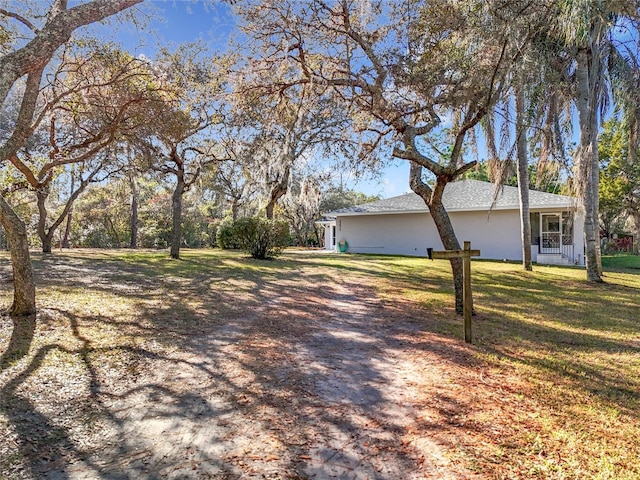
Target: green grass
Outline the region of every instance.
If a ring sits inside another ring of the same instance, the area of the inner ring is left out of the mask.
[[[640,273],[628,268],[634,262],[627,260],[605,274],[605,285],[594,285],[586,282],[584,269],[537,266],[532,273],[523,272],[518,265],[493,262],[473,262],[472,269],[476,315],[473,321],[476,355],[492,372],[506,372],[513,383],[526,383],[527,394],[515,410],[521,418],[512,419],[512,428],[501,438],[510,447],[493,457],[502,467],[494,469],[500,478],[552,478],[636,479],[640,478],[640,307]],[[450,296],[440,292],[448,286],[449,267],[444,261],[429,263],[419,260],[398,259],[395,264],[395,273],[379,288],[390,298],[401,296],[423,304],[425,313],[434,311],[439,317],[432,329],[451,335],[461,336],[461,321],[446,310],[438,315],[438,310],[451,302]],[[486,449],[477,456],[491,456]]]
[[[629,269],[633,269],[640,270],[640,255],[604,255],[602,259],[603,268],[612,270]]]
[[[592,479],[639,479],[640,473],[640,256],[604,257],[605,284],[587,284],[584,269],[536,266],[533,272],[523,272],[517,264],[481,261],[471,263],[476,314],[473,321],[474,345],[467,352],[476,363],[460,366],[460,377],[472,382],[459,388],[478,403],[468,405],[469,421],[465,427],[440,426],[458,440],[450,455],[484,478]],[[42,366],[53,369],[56,364],[80,378],[83,361],[91,360],[100,366],[91,374],[108,376],[110,368],[124,375],[142,368],[131,353],[137,347],[171,349],[195,335],[212,334],[229,319],[252,310],[275,292],[311,284],[320,289],[335,281],[372,286],[384,304],[405,316],[414,315],[420,332],[451,340],[462,349],[462,320],[453,311],[453,289],[449,264],[445,261],[406,257],[286,253],[272,261],[254,261],[240,253],[211,250],[185,250],[181,261],[170,260],[165,252],[116,250],[112,251],[77,250],[48,256],[34,255],[35,270],[42,273],[38,280],[39,307],[45,312],[30,350],[34,351],[55,342],[61,347],[42,358]],[[58,264],[69,265],[83,272],[72,278],[55,275]],[[0,290],[0,302],[9,304],[9,285]],[[65,334],[60,326],[71,328],[75,335]]]
[[[482,261],[472,262],[472,272],[476,315],[473,320],[475,355],[482,367],[516,385],[524,384],[514,404],[487,419],[498,426],[506,420],[509,426],[497,439],[485,437],[460,454],[468,464],[496,478],[639,479],[640,474],[640,272],[634,269],[639,257],[605,259],[604,285],[586,283],[584,268],[536,266],[533,272],[524,272],[518,264]],[[350,263],[340,258],[338,268],[366,275],[388,302],[407,300],[420,307],[425,327],[437,333],[457,338],[462,337],[462,320],[453,313],[453,292],[449,262],[402,257],[351,256]],[[479,444],[504,443],[504,448],[481,448]],[[335,259],[331,257],[323,262],[329,266]]]

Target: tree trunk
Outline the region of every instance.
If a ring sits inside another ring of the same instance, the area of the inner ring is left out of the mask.
[[[170,256],[175,259],[179,259],[179,254],[181,243],[181,224],[182,206],[183,194],[185,190],[185,184],[183,178],[178,176],[176,187],[172,195],[172,232]]]
[[[577,176],[579,196],[584,209],[584,231],[587,280],[593,282],[602,282],[601,273],[601,263],[598,210],[598,188],[599,168],[597,142],[598,125],[597,114],[597,90],[592,83],[597,81],[595,74],[597,58],[593,58],[598,53],[592,53],[586,48],[578,49],[576,69],[576,83],[577,87],[576,104],[580,129],[580,141],[577,151]]]
[[[640,254],[640,210],[636,210],[633,215],[634,224],[635,228],[635,238],[634,253],[639,254]]]
[[[274,213],[275,201],[270,200],[268,204],[266,205],[265,210],[265,214],[267,219],[272,220],[273,218]]]
[[[138,238],[138,212],[139,192],[138,185],[136,179],[132,176],[130,176],[129,181],[130,181],[131,195],[131,216],[130,229],[131,231],[130,248],[135,249],[137,248]]]
[[[282,177],[271,189],[270,194],[269,201],[266,206],[265,210],[265,214],[267,219],[271,220],[273,219],[275,204],[276,206],[277,201],[287,193],[290,175],[290,167],[286,167]]]
[[[71,248],[70,241],[70,234],[72,218],[73,208],[71,207],[68,212],[66,220],[65,232],[61,244],[61,248]],[[70,189],[70,197],[73,196],[75,188],[75,181],[74,168],[72,164],[70,172],[71,172]]]
[[[460,250],[460,244],[456,236],[448,214],[442,204],[442,196],[448,180],[443,177],[437,177],[433,190],[425,185],[422,181],[422,167],[411,161],[410,180],[410,185],[413,191],[421,197],[429,209],[431,215],[438,231],[442,244],[446,250]],[[463,314],[464,310],[463,283],[463,263],[461,258],[450,259],[453,276],[455,295],[455,309],[457,314]]]
[[[516,129],[517,141],[516,145],[517,155],[517,176],[519,195],[522,245],[523,265],[524,270],[528,271],[532,271],[531,247],[531,227],[530,220],[529,187],[528,162],[527,149],[525,115],[525,97],[524,93],[523,82],[519,82],[516,88],[515,102],[516,110]]]
[[[13,304],[10,309],[10,314],[19,316],[30,315],[36,312],[35,295],[35,286],[29,252],[28,238],[26,228],[24,223],[16,214],[4,198],[0,197],[0,221],[6,233],[9,245],[13,270],[14,288],[14,297]]]
[[[42,245],[42,249],[43,253],[48,253],[48,254],[52,253],[52,240],[51,236],[47,234],[43,237],[41,237]]]
[[[460,244],[457,239],[447,212],[439,199],[438,201],[432,201],[428,207],[437,229],[444,247],[447,250],[460,250]],[[455,295],[455,307],[456,313],[461,314],[464,312],[463,281],[463,263],[461,258],[450,259],[453,276]]]
[[[314,232],[316,240],[317,246],[319,247],[322,245],[319,232],[318,226],[314,224]]]
[[[640,168],[640,158],[638,154],[638,148],[640,144],[640,107],[633,110],[633,114],[630,118],[628,148],[627,164],[625,168],[631,169],[635,168]],[[640,186],[630,192],[631,197],[630,201],[626,206],[633,220],[635,229],[635,241],[632,249],[635,254],[640,254]],[[637,167],[633,166],[638,165]]]
[[[603,282],[602,275],[603,275],[601,246],[600,239],[599,206],[599,183],[600,167],[597,140],[598,123],[595,120],[595,135],[593,135],[593,144],[594,158],[591,164],[590,174],[591,190],[591,198],[590,204],[593,229],[592,235],[595,239],[595,252],[592,256],[595,263],[595,269],[597,274],[592,281],[599,282]],[[596,112],[591,114],[596,117]]]
[[[42,244],[42,249],[43,253],[52,253],[51,244],[51,228],[48,233],[46,227],[47,218],[46,201],[50,192],[47,186],[36,191],[37,204],[39,215],[37,230],[39,236]]]
[[[61,243],[61,247],[67,249],[71,248],[70,239],[70,235],[71,225],[72,219],[73,209],[70,209],[68,214],[67,216],[65,230],[63,238]]]
[[[234,198],[232,201],[231,206],[232,219],[234,223],[238,218],[239,204],[238,200]]]

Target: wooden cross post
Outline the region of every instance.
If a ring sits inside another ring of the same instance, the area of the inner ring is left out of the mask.
[[[471,243],[468,241],[464,241],[464,249],[457,250],[434,251],[428,248],[428,254],[429,258],[441,259],[462,258],[463,262],[463,297],[464,319],[464,338],[466,343],[472,343],[471,325],[472,305],[471,274],[471,256],[480,256],[480,250],[471,250]]]

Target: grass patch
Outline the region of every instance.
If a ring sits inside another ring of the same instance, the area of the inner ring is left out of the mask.
[[[640,479],[640,270],[640,256],[604,257],[605,285],[587,284],[584,269],[536,266],[534,272],[523,272],[519,265],[500,262],[472,262],[472,270],[476,315],[473,321],[474,345],[468,349],[462,342],[462,319],[453,312],[453,291],[449,263],[418,258],[351,255],[301,254],[287,252],[273,261],[255,261],[238,252],[210,250],[184,250],[180,261],[169,259],[165,252],[119,250],[109,251],[75,250],[47,256],[33,255],[38,279],[39,320],[28,354],[11,361],[0,374],[1,406],[7,417],[25,415],[16,405],[31,394],[50,406],[49,417],[74,425],[92,422],[101,407],[98,390],[141,375],[148,360],[180,349],[201,338],[217,335],[224,326],[246,320],[255,310],[276,298],[285,300],[302,285],[313,285],[319,292],[332,284],[370,285],[385,308],[394,315],[415,318],[416,335],[428,335],[451,342],[436,348],[462,348],[475,361],[460,365],[448,380],[469,402],[459,402],[465,413],[465,422],[438,420],[439,442],[451,444],[450,457],[484,478],[593,479]],[[23,433],[0,414],[0,433],[12,446]],[[0,472],[12,472],[21,456],[0,447]],[[8,318],[0,323],[0,346],[7,347],[12,329]],[[315,315],[324,308],[320,297],[312,312],[286,304],[292,315]],[[10,285],[2,285],[0,301],[10,304]],[[50,435],[60,435],[55,424]],[[4,256],[4,268],[8,271],[8,258]],[[64,404],[54,409],[56,399]]]
[[[602,285],[587,284],[584,269],[538,266],[532,273],[525,273],[516,265],[493,262],[473,262],[472,269],[476,315],[473,319],[475,354],[493,374],[502,376],[507,372],[508,383],[526,385],[519,390],[528,392],[516,405],[502,411],[513,424],[500,437],[505,446],[499,453],[473,445],[467,449],[476,452],[474,469],[481,463],[498,478],[587,478],[640,479],[640,421],[640,274],[634,272],[620,273],[620,265],[634,265],[635,257],[606,266],[615,272],[605,272],[606,283]],[[436,316],[434,330],[461,336],[463,323],[447,309],[434,309],[434,305],[451,305],[438,291],[447,286],[445,277],[450,277],[448,264],[444,261],[428,263],[418,259],[411,261],[404,259],[396,263],[396,274],[379,283],[380,293],[390,299],[399,295],[421,304],[425,315]]]
[[[633,270],[640,270],[640,255],[604,255],[602,258],[602,262],[603,268],[611,270],[624,270],[628,269]]]

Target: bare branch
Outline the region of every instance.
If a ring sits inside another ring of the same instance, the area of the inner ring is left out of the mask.
[[[0,15],[16,19],[23,24],[28,28],[35,33],[38,33],[39,30],[27,19],[21,15],[15,12],[8,11],[4,9],[0,8]]]
[[[9,91],[17,79],[28,73],[41,71],[50,60],[57,49],[69,40],[72,32],[80,27],[106,18],[141,2],[143,0],[94,0],[63,11],[49,20],[43,29],[38,31],[35,37],[23,47],[0,58],[0,105],[4,103]]]

